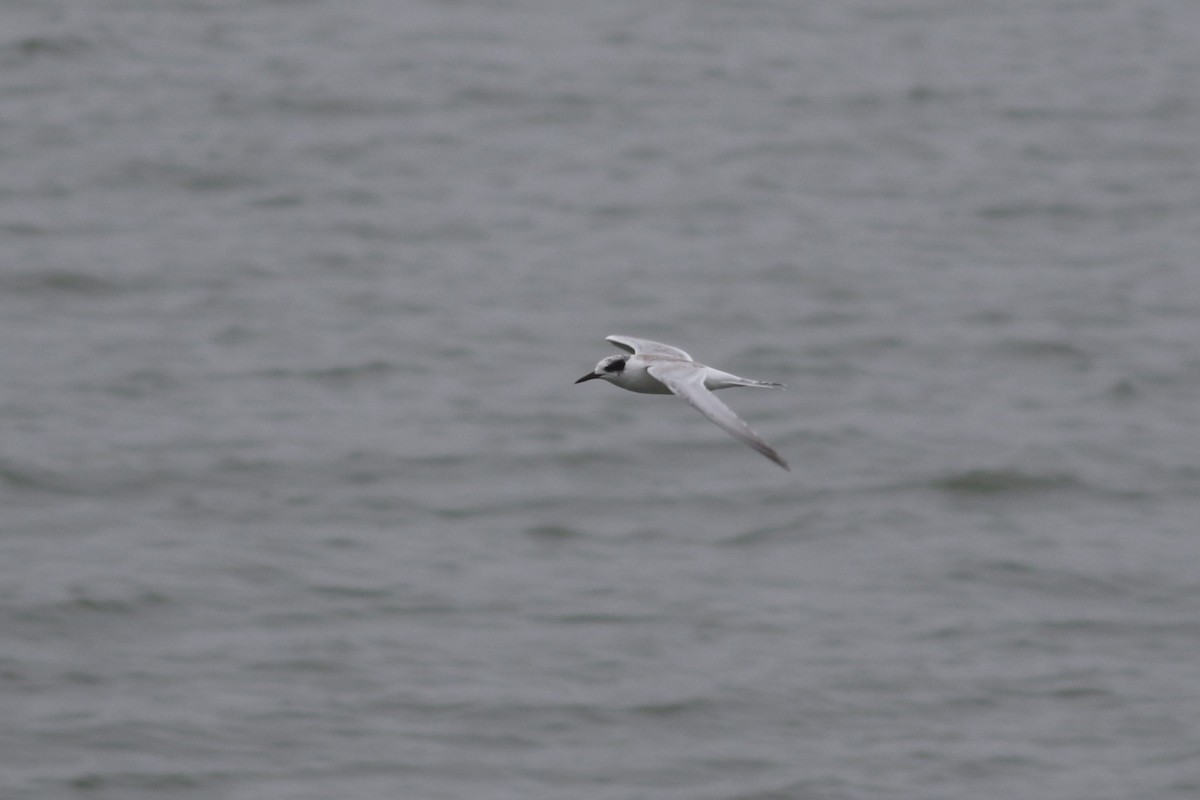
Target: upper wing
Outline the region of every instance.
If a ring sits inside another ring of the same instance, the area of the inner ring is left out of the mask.
[[[791,470],[786,461],[727,406],[704,386],[705,369],[679,362],[662,362],[650,365],[647,370],[651,375],[725,431],[770,459],[785,469]]]
[[[654,341],[618,335],[611,335],[606,337],[607,341],[619,348],[633,354],[651,354],[671,356],[689,361],[693,361],[692,357],[686,352],[681,349]]]

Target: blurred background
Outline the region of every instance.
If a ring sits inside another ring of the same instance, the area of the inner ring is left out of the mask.
[[[1042,797],[1183,800],[1200,794],[1200,8],[1187,0],[812,0],[497,0],[8,0],[0,17],[0,792],[5,798],[502,799],[872,800]],[[677,401],[572,381],[610,352],[608,333],[660,339],[733,373],[789,384],[787,392],[728,391],[721,396],[794,465],[786,474]]]

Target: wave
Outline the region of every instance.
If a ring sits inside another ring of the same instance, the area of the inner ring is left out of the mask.
[[[1036,473],[1014,468],[977,468],[950,473],[929,482],[930,487],[947,493],[965,495],[987,495],[1026,494],[1070,490],[1081,490],[1087,488],[1080,479],[1070,473]]]
[[[61,476],[51,471],[31,466],[18,464],[11,461],[0,461],[0,487],[17,491],[32,492],[42,492],[56,494],[78,494],[78,488],[73,486]]]

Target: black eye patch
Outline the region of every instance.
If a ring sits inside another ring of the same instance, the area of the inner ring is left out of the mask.
[[[625,365],[625,360],[621,359],[613,362],[604,367],[604,371],[611,373],[624,371]]]

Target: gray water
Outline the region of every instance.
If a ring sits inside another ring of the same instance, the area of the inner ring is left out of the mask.
[[[1183,0],[896,2],[213,0],[9,0],[0,18],[0,797],[31,798],[896,800],[910,798],[1192,799],[1200,792],[1200,3]],[[674,400],[572,381],[610,352],[610,333],[660,339],[734,373],[790,384],[786,392],[729,391],[722,396],[793,463],[787,474]]]

